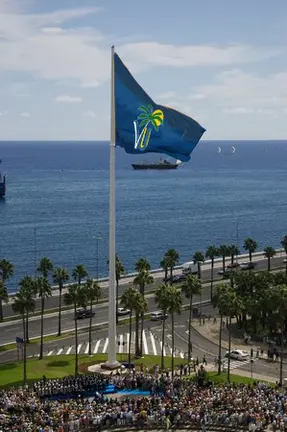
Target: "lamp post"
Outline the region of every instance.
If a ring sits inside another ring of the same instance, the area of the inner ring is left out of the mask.
[[[94,236],[96,237],[92,237],[96,240],[96,280],[98,281],[99,265],[99,240],[101,240],[103,239],[99,236]]]

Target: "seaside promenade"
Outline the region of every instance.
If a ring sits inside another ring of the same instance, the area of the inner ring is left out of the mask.
[[[52,297],[46,299],[46,310],[51,309],[55,309],[58,307],[59,297],[59,292],[58,288],[55,284],[52,288]],[[150,271],[150,272],[154,278],[154,284],[146,288],[146,292],[154,290],[159,283],[163,282],[164,274],[163,270],[161,268],[157,268]],[[284,249],[276,249],[277,255],[271,259],[271,268],[274,269],[284,267],[283,259],[285,259],[286,255]],[[137,273],[133,272],[134,273],[128,273],[122,276],[119,282],[119,295],[121,295],[124,291],[133,281]],[[265,257],[263,251],[252,254],[252,261],[257,263],[257,270],[266,270],[268,261]],[[201,266],[202,280],[204,282],[211,280],[211,260],[205,260]],[[3,305],[4,317],[13,317],[15,314],[12,308],[13,298],[14,292],[10,297],[8,304]],[[108,292],[107,291],[109,281],[108,277],[98,279],[99,283],[103,290],[103,299],[107,297]],[[214,272],[213,277],[215,279],[220,277],[217,273],[222,267],[222,258],[216,258],[214,261]],[[233,259],[240,264],[245,261],[249,261],[249,254],[240,254]],[[175,275],[181,274],[183,269],[183,264],[175,267],[173,273]],[[40,299],[36,299],[36,311],[40,309]],[[226,267],[231,261],[231,257],[226,257]],[[68,284],[65,284],[63,290],[63,295],[67,290]]]

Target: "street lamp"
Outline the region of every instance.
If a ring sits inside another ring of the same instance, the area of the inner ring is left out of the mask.
[[[96,236],[92,238],[95,240],[96,240],[96,280],[98,281],[99,262],[99,240],[103,240],[102,239],[100,236]]]

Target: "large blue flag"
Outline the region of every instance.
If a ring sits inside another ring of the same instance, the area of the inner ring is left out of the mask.
[[[114,54],[115,97],[116,145],[124,148],[127,153],[136,154],[141,154],[149,152],[164,153],[182,161],[189,161],[191,153],[194,149],[205,131],[201,125],[191,118],[171,108],[156,104],[136,81],[121,60],[117,54]]]

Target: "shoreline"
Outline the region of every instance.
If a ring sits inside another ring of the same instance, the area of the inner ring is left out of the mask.
[[[139,273],[135,272],[127,273],[122,276],[120,280],[120,285],[130,283],[135,277]],[[252,254],[252,261],[256,262],[263,259],[267,261],[267,258],[264,257],[264,251],[260,251]],[[234,257],[234,262],[242,263],[244,261],[249,261],[249,254],[245,253]],[[164,276],[164,272],[161,268],[158,268],[150,270],[150,274],[156,277]],[[108,284],[109,278],[105,277],[103,278],[99,278],[98,281],[102,288],[108,288]],[[286,258],[285,250],[281,248],[276,250],[276,256],[273,258]],[[206,260],[201,266],[201,270],[211,270],[211,260]],[[214,269],[221,268],[222,266],[222,258],[216,258],[214,261]],[[176,275],[180,274],[183,267],[184,263],[181,264],[177,266],[175,266],[173,274]],[[52,296],[57,296],[58,290],[58,286],[52,284]],[[226,267],[231,261],[231,257],[226,257],[225,261]],[[8,293],[9,297],[9,304],[13,296],[18,292]],[[65,292],[65,288],[66,288],[71,284],[64,284],[63,289],[63,293]],[[91,278],[95,281],[97,278]],[[85,280],[82,281],[85,283]],[[70,283],[73,284],[74,282]]]

